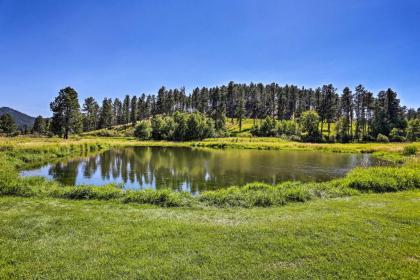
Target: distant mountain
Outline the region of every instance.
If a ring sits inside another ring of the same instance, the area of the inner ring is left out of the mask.
[[[11,108],[7,107],[1,107],[0,110],[0,116],[7,113],[11,115],[15,121],[18,127],[18,128],[22,128],[26,125],[29,129],[30,128],[33,126],[35,118],[27,115]]]

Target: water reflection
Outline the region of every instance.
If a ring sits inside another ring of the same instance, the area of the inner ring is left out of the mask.
[[[21,172],[25,176],[45,176],[56,180],[66,185],[79,185],[83,184],[100,185],[111,183],[122,184],[125,188],[136,189],[152,188],[156,189],[169,188],[176,190],[183,190],[195,193],[200,191],[235,185],[242,185],[254,181],[260,181],[272,184],[288,180],[311,181],[322,181],[342,176],[348,171],[358,165],[371,165],[377,163],[367,155],[341,154],[314,152],[296,152],[245,150],[209,150],[182,148],[139,147],[128,147],[110,150],[89,158],[73,160],[46,165],[39,168]]]

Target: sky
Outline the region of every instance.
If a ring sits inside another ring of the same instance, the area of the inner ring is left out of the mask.
[[[33,116],[50,116],[49,104],[61,88],[70,86],[76,89],[81,103],[89,95],[101,102],[104,97],[122,97],[126,94],[156,93],[159,87],[176,88],[185,86],[188,91],[196,87],[226,85],[230,80],[243,83],[255,82],[289,84],[315,88],[331,82],[340,93],[345,86],[354,87],[360,83],[374,93],[389,88],[396,89],[403,105],[420,108],[420,0],[293,0],[288,1],[276,0],[151,0],[147,1],[135,0],[74,0],[70,1],[48,0],[0,0],[0,107],[8,106]]]

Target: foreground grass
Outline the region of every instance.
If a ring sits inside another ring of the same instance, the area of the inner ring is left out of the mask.
[[[230,209],[206,208],[160,208],[93,201],[78,201],[8,197],[0,197],[0,279],[284,279],[416,279],[420,272],[420,191],[409,191],[400,193],[363,195],[355,197],[316,201],[277,208]]]

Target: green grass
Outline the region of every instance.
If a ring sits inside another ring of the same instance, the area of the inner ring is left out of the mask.
[[[242,129],[243,130],[239,131],[239,123],[237,119],[233,119],[232,123],[232,119],[228,118],[226,120],[226,129],[232,137],[233,136],[251,136],[250,131],[252,128],[254,124],[254,120],[252,119],[246,118],[242,120]],[[260,120],[256,120],[257,124],[261,121]]]
[[[416,279],[420,272],[420,191],[408,191],[397,193],[362,195],[354,197],[315,201],[303,204],[295,204],[284,207],[242,209],[221,208],[160,208],[117,204],[113,202],[81,201],[9,197],[0,197],[0,279],[286,279]]]

